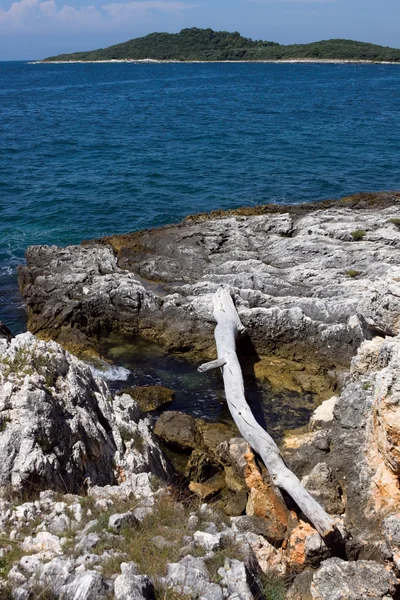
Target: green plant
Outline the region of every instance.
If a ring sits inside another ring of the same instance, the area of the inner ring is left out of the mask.
[[[371,388],[372,386],[373,385],[369,382],[365,382],[362,384],[362,388],[363,390],[367,390]]]
[[[350,269],[346,271],[346,276],[350,278],[354,278],[361,274],[361,272],[353,269]]]
[[[188,518],[193,509],[193,504],[178,502],[174,496],[166,493],[159,498],[152,512],[147,515],[139,525],[122,527],[118,537],[104,538],[93,551],[100,556],[104,551],[111,550],[123,553],[125,557],[124,561],[134,561],[138,566],[140,571],[147,574],[151,577],[165,576],[167,564],[179,561],[180,557],[180,549],[184,544],[183,539],[188,533]],[[168,542],[162,546],[154,539],[161,536]],[[115,567],[116,561],[112,560],[107,564],[107,570]],[[112,511],[115,512],[115,505]]]
[[[139,431],[135,431],[132,437],[132,440],[133,446],[138,452],[142,452],[144,445],[143,437]]]
[[[154,491],[156,491],[162,488],[164,484],[162,480],[157,476],[155,474],[151,474],[150,477],[150,481],[151,489]]]
[[[258,577],[260,585],[262,591],[262,595],[255,600],[284,600],[286,595],[288,584],[285,579],[279,578],[276,574],[272,573],[265,573],[261,572]]]
[[[0,433],[5,431],[7,427],[7,424],[12,420],[8,417],[4,416],[5,417],[0,417]]]
[[[98,517],[97,522],[94,526],[90,528],[90,532],[102,533],[109,530],[108,521],[109,523],[109,513],[107,512]]]
[[[367,232],[361,229],[358,229],[353,231],[349,234],[352,236],[354,242],[355,241],[359,241],[363,239]]]
[[[391,223],[395,225],[399,228],[400,228],[400,218],[392,218],[388,221]]]
[[[38,582],[36,582],[31,588],[29,598],[34,598],[34,600],[56,600],[60,597],[54,593],[49,586],[45,587]]]
[[[24,554],[21,548],[16,544],[12,543],[11,549],[3,555],[0,559],[0,578],[6,579],[10,570],[14,564],[20,560]]]

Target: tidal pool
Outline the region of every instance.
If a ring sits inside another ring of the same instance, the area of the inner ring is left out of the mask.
[[[175,390],[174,400],[166,409],[181,411],[212,421],[229,422],[231,418],[225,400],[222,376],[219,370],[211,371],[201,374],[196,371],[199,365],[187,360],[182,354],[170,354],[158,345],[139,338],[118,335],[109,337],[100,341],[99,348],[101,356],[112,365],[104,369],[103,376],[107,379],[111,390],[115,392],[129,386],[161,385]],[[258,422],[266,428],[277,442],[281,439],[285,431],[305,426],[318,403],[314,394],[297,392],[286,390],[278,392],[267,384],[258,382],[247,367],[244,371],[244,381],[247,400]],[[156,417],[159,412],[151,413]]]

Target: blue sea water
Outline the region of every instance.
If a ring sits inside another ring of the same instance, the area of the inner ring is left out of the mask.
[[[26,326],[16,281],[16,266],[22,262],[25,249],[30,244],[67,244],[115,232],[123,232],[175,222],[190,213],[271,202],[292,203],[339,197],[356,192],[400,188],[399,156],[400,144],[400,65],[306,64],[104,64],[37,65],[24,63],[0,63],[0,318],[17,333]]]

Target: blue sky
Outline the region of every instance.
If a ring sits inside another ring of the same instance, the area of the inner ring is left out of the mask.
[[[53,54],[104,47],[155,31],[177,32],[184,27],[209,27],[239,32],[252,38],[276,41],[280,43],[299,43],[339,37],[367,41],[400,48],[400,0],[132,0],[0,0],[0,60],[40,59]]]

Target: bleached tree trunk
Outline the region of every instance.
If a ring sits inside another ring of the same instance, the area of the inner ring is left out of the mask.
[[[329,516],[319,503],[308,493],[294,473],[290,471],[283,461],[279,450],[272,438],[256,421],[246,401],[245,396],[242,372],[236,352],[236,336],[246,331],[240,320],[228,289],[221,288],[213,295],[214,309],[214,316],[217,323],[215,331],[215,337],[218,359],[199,367],[200,372],[215,368],[221,367],[224,383],[226,400],[232,416],[242,436],[261,457],[268,470],[273,484],[287,492],[292,498],[324,539],[334,536],[338,533],[333,518]]]

